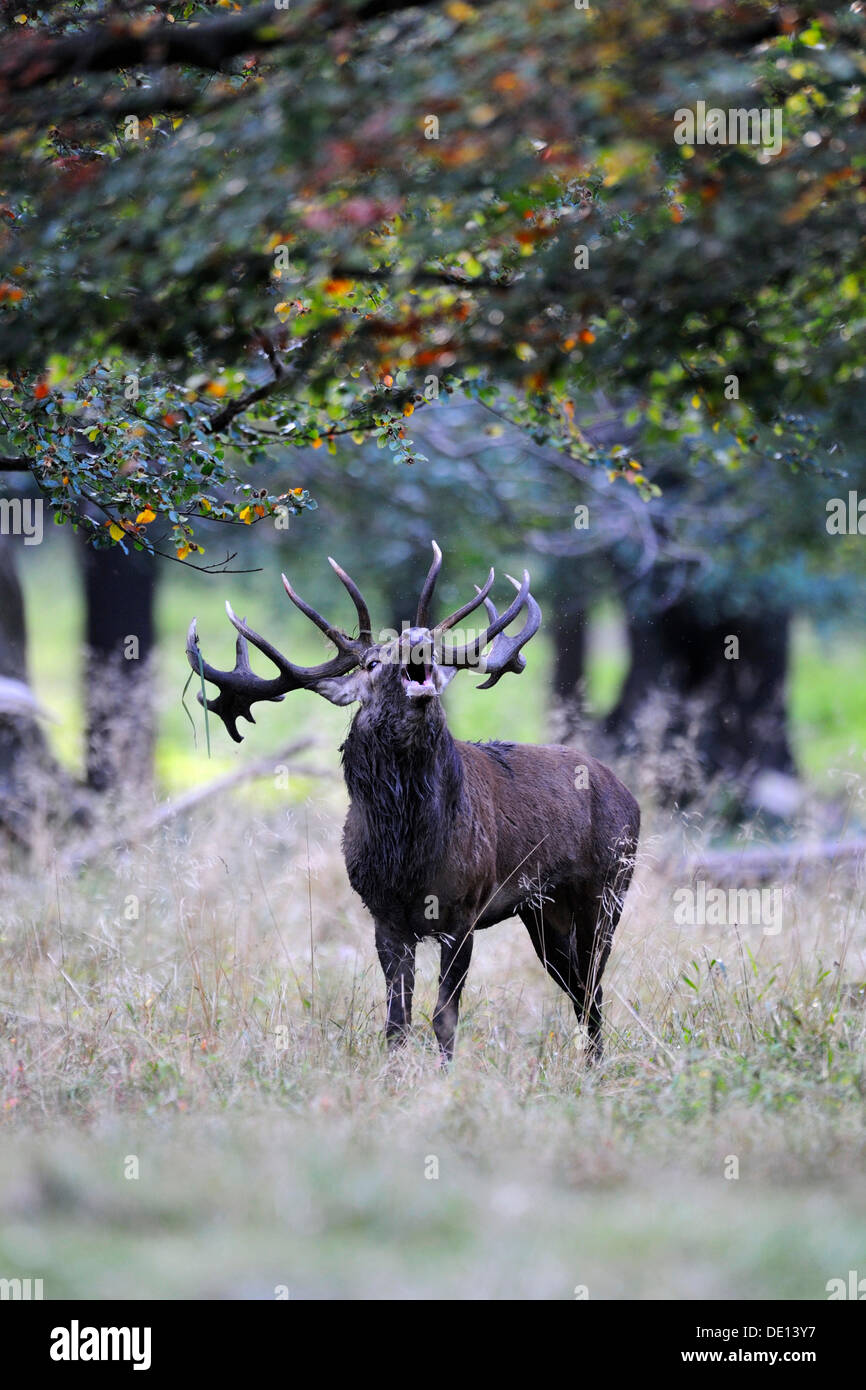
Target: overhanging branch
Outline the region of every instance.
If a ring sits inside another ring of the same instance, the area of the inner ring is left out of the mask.
[[[63,76],[115,71],[135,67],[163,68],[177,64],[219,72],[228,61],[241,55],[310,43],[314,37],[406,9],[433,7],[430,0],[365,0],[360,4],[323,1],[298,16],[274,9],[273,4],[255,6],[244,13],[193,24],[157,23],[142,29],[141,21],[115,15],[81,33],[58,39],[27,34],[7,45],[7,50],[0,62],[0,88],[20,91],[34,89]],[[477,9],[494,0],[473,0]]]

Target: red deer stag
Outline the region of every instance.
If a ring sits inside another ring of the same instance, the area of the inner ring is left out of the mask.
[[[433,542],[434,557],[419,599],[414,627],[374,640],[368,608],[356,584],[333,559],[330,563],[356,605],[359,632],[354,638],[331,626],[282,579],[289,598],[338,649],[333,659],[311,668],[296,666],[225,605],[238,636],[236,664],[230,673],[216,669],[201,659],[195,619],[188,630],[187,653],[191,667],[220,690],[207,704],[238,742],[237,717],[253,721],[252,702],[282,699],[290,690],[309,689],[339,705],[360,704],[340,752],[350,801],[342,844],[349,880],[374,917],[377,950],[387,984],[387,1039],[400,1042],[410,1023],[417,943],[432,936],[441,946],[440,986],[433,1024],[444,1059],[452,1058],[460,998],[470,962],[475,931],[519,914],[544,967],[571,998],[579,1021],[588,1028],[590,1060],[601,1057],[601,980],[632,871],[639,830],[639,808],[633,796],[605,765],[568,747],[464,742],[452,738],[439,696],[461,668],[487,676],[480,689],[491,688],[507,671],[518,675],[526,666],[521,650],[538,629],[542,617],[525,573],[510,607],[499,614],[489,597],[494,571],[472,599],[431,628],[429,614],[442,554]],[[463,645],[447,645],[442,638],[483,602],[490,622]],[[266,680],[249,667],[248,641],[270,659],[279,674]],[[522,612],[527,615],[522,629],[511,637],[504,631]]]

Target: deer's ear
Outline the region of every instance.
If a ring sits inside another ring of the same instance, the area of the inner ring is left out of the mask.
[[[433,669],[433,678],[437,693],[441,693],[456,676],[458,668],[454,667],[439,667],[437,664]]]
[[[362,670],[356,670],[344,676],[324,678],[309,688],[336,705],[343,706],[362,699],[367,688],[369,679],[366,672]]]

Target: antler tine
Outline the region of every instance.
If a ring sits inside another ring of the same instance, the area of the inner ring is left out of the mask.
[[[256,700],[281,700],[291,687],[285,674],[268,680],[258,677],[252,672],[249,662],[247,644],[244,635],[239,635],[236,644],[236,666],[231,672],[222,671],[205,662],[200,652],[196,618],[192,620],[188,633],[186,649],[189,664],[194,672],[218,687],[220,693],[216,698],[206,699],[198,692],[198,701],[221,718],[231,738],[236,742],[242,742],[242,737],[237,730],[236,721],[241,716],[254,724],[250,705]],[[241,620],[235,620],[227,603],[228,614],[238,626]]]
[[[442,552],[434,539],[432,542],[433,560],[429,569],[419,598],[416,616],[416,627],[429,627],[429,611],[436,583],[442,565]]]
[[[434,636],[451,628],[479,606],[481,602],[485,601],[494,581],[494,569],[491,568],[487,579],[483,587],[474,586],[476,590],[476,597],[470,600],[437,624],[434,630]]]
[[[236,664],[233,673],[225,673],[210,665],[201,655],[197,630],[197,619],[193,618],[188,630],[186,652],[190,666],[197,675],[203,675],[205,680],[216,683],[218,678],[222,679],[226,674],[253,674],[249,663],[248,646],[245,638],[240,632],[236,640]],[[229,611],[229,616],[233,618],[227,601],[226,606]],[[198,699],[202,703],[201,692],[199,692]]]
[[[348,574],[332,557],[328,557],[329,563],[349,593],[355,605],[359,622],[359,638],[368,646],[372,644],[372,628],[370,615],[368,607],[358,587]]]
[[[301,598],[293,588],[285,574],[281,576],[286,593],[295,606],[318,627],[341,652],[348,653],[352,651],[357,656],[357,645],[354,640],[350,638],[327,622],[321,615]]]
[[[478,665],[480,655],[486,645],[494,639],[518,614],[525,605],[529,589],[530,579],[528,571],[524,570],[522,583],[515,586],[519,589],[517,595],[508,608],[491,623],[484,632],[477,635],[475,639],[461,647],[441,650],[440,665],[465,667]]]
[[[231,738],[238,743],[243,740],[237,729],[237,718],[242,717],[254,724],[251,706],[256,701],[279,701],[290,691],[311,686],[323,679],[345,674],[358,664],[361,646],[332,628],[295,594],[285,577],[284,582],[290,597],[338,647],[338,654],[330,660],[311,668],[297,666],[235,614],[227,600],[226,612],[238,635],[236,646],[236,663],[233,671],[222,671],[205,662],[201,655],[195,618],[189,627],[186,650],[191,669],[219,688],[219,696],[203,700],[200,692],[199,701],[221,718]],[[277,668],[279,675],[268,679],[260,677],[252,671],[249,660],[248,642],[252,642]]]
[[[276,665],[284,677],[293,683],[289,688],[301,688],[322,678],[345,673],[358,663],[358,654],[350,640],[333,629],[329,629],[322,619],[323,628],[340,648],[339,654],[327,661],[311,668],[302,667],[288,660],[268,641],[247,625],[246,621],[236,616],[227,600],[226,609],[229,619],[241,635],[241,640],[248,639]]]
[[[526,622],[520,632],[512,636],[500,631],[494,640],[491,651],[483,661],[483,672],[489,677],[477,689],[492,688],[507,670],[519,675],[526,667],[526,659],[521,653],[521,647],[525,645],[539,628],[542,616],[539,605],[527,589],[525,603],[527,614]],[[497,611],[491,600],[485,599],[485,607],[494,624],[498,619]],[[511,575],[506,576],[519,592],[522,586]]]

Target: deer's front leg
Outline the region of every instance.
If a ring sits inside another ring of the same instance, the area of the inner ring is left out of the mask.
[[[376,932],[376,947],[385,977],[387,986],[386,1037],[390,1046],[396,1045],[404,1041],[411,1022],[412,1000],[415,977],[415,961],[416,943],[399,939],[377,925]]]
[[[449,1063],[453,1057],[455,1035],[459,1012],[459,1002],[471,960],[474,933],[472,925],[455,927],[454,932],[441,937],[441,959],[439,992],[433,1018],[433,1024],[444,1061]]]

